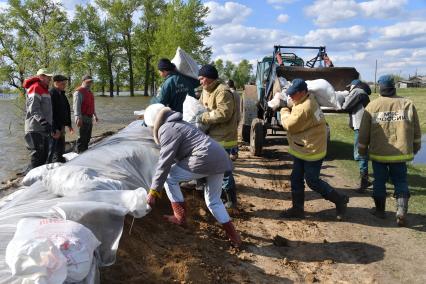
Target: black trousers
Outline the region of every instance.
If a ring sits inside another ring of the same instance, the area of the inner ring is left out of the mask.
[[[47,133],[37,132],[30,132],[25,134],[25,139],[27,148],[30,152],[30,164],[28,170],[30,170],[39,166],[43,165],[47,163],[49,151],[50,137]]]
[[[91,120],[90,121],[85,119],[83,119],[83,124],[79,129],[79,137],[76,144],[77,149],[77,153],[81,153],[87,150],[91,137],[93,124]]]
[[[48,160],[49,163],[60,162],[64,164],[65,160],[62,155],[64,154],[65,150],[65,128],[61,129],[61,134],[59,138],[57,139],[52,138],[51,140],[49,157]]]

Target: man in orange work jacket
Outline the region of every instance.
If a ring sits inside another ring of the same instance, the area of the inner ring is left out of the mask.
[[[76,91],[73,95],[73,106],[76,126],[79,127],[79,137],[77,141],[77,152],[81,153],[88,149],[88,145],[90,141],[92,132],[93,122],[93,118],[97,123],[98,119],[95,110],[95,106],[94,95],[91,91],[91,87],[93,83],[93,78],[89,75],[85,75],[82,79],[82,84]]]

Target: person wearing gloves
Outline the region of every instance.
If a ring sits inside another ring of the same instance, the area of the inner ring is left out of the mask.
[[[71,124],[71,117],[70,106],[67,98],[65,94],[66,85],[67,85],[68,78],[62,75],[54,75],[53,78],[53,88],[50,89],[49,92],[51,96],[53,119],[53,130],[52,130],[55,134],[56,139],[52,139],[51,154],[50,152],[49,162],[60,162],[64,163],[66,161],[62,156],[65,151],[65,134],[66,132],[65,127],[68,127],[68,129],[72,134],[74,131]]]
[[[223,147],[194,126],[182,120],[182,114],[160,104],[152,104],[146,110],[144,116],[145,124],[153,129],[154,142],[160,146],[159,160],[152,181],[147,200],[150,207],[154,206],[156,198],[160,197],[163,186],[172,205],[173,215],[164,215],[165,220],[178,225],[184,225],[186,221],[186,210],[183,195],[179,183],[196,179],[205,178],[207,182],[204,191],[205,202],[209,210],[224,229],[233,246],[237,247],[241,246],[241,239],[235,228],[221,199],[221,186],[223,178],[223,173],[231,169],[232,164]]]
[[[287,95],[290,96],[294,104],[291,110],[283,107],[280,113],[283,127],[287,130],[287,137],[289,145],[289,152],[293,157],[293,166],[291,176],[292,207],[282,212],[279,217],[286,218],[304,218],[304,180],[310,188],[320,194],[326,199],[334,203],[336,207],[337,219],[341,220],[346,210],[349,197],[343,194],[339,193],[326,182],[319,178],[323,159],[325,158],[327,149],[327,135],[326,122],[323,114],[315,98],[308,93],[307,84],[303,79],[294,79],[291,86],[287,90]]]
[[[199,85],[199,81],[195,79],[191,78],[180,73],[176,70],[176,66],[167,58],[159,59],[158,65],[158,69],[161,77],[166,79],[160,88],[158,96],[154,101],[162,104],[169,107],[174,111],[183,112],[183,104],[185,100],[187,95],[189,95],[195,98],[195,90]]]
[[[48,89],[52,74],[45,69],[39,69],[36,76],[29,78],[24,81],[23,86],[26,90],[26,104],[25,127],[25,139],[27,148],[30,152],[30,164],[28,167],[27,171],[39,166],[43,165],[47,162],[49,150],[50,138],[52,134],[52,110],[51,97]]]
[[[76,124],[79,129],[79,137],[76,144],[78,154],[87,150],[91,138],[93,125],[93,118],[97,123],[98,119],[95,110],[95,102],[94,95],[91,90],[91,87],[93,83],[93,78],[89,75],[85,75],[82,79],[82,84],[77,89],[73,95],[73,105],[75,121]]]
[[[354,131],[354,160],[358,161],[360,174],[360,185],[356,192],[363,193],[371,184],[368,177],[368,157],[359,155],[358,144],[359,130],[364,110],[370,101],[369,96],[371,94],[371,90],[367,84],[357,79],[358,80],[353,80],[349,86],[350,88],[350,94],[346,97],[342,107],[342,111],[343,109],[349,113],[349,125]]]
[[[218,78],[218,71],[213,65],[207,64],[202,67],[199,71],[199,79],[203,89],[200,101],[208,110],[197,117],[197,123],[202,125],[208,128],[208,135],[218,142],[230,154],[232,149],[238,145],[237,141],[238,137],[237,132],[239,111],[237,108],[237,103],[236,98],[232,93],[227,85],[222,83]],[[234,178],[231,170],[225,173],[224,179],[222,187],[227,199],[226,207],[235,209],[237,205],[236,187]]]
[[[359,133],[359,142],[358,146],[360,155],[367,155],[367,151],[372,162],[374,178],[373,185],[373,196],[375,207],[372,212],[376,216],[380,218],[385,218],[386,193],[386,183],[390,177],[394,187],[397,206],[396,219],[398,225],[403,226],[406,224],[406,216],[408,209],[408,202],[410,195],[407,179],[407,167],[406,162],[412,160],[421,147],[421,130],[418,115],[415,106],[410,100],[397,96],[393,77],[390,75],[385,75],[380,77],[378,81],[379,87],[380,97],[374,100],[366,107],[361,123]]]

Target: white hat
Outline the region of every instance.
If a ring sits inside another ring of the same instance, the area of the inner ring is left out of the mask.
[[[147,107],[144,114],[144,121],[147,126],[152,127],[153,127],[157,114],[165,107],[163,104],[159,103],[155,103]]]
[[[49,76],[47,77],[52,77],[53,75],[53,74],[48,72],[47,69],[42,68],[41,70],[40,68],[37,72],[37,76],[42,75]]]

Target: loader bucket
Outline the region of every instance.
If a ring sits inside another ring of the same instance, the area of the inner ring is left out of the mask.
[[[305,80],[325,79],[333,86],[336,91],[340,91],[345,90],[346,86],[351,83],[351,81],[359,78],[359,74],[355,68],[349,67],[331,67],[309,68],[290,66],[279,66],[276,70],[278,76],[283,77],[290,81],[296,78],[301,78]]]

